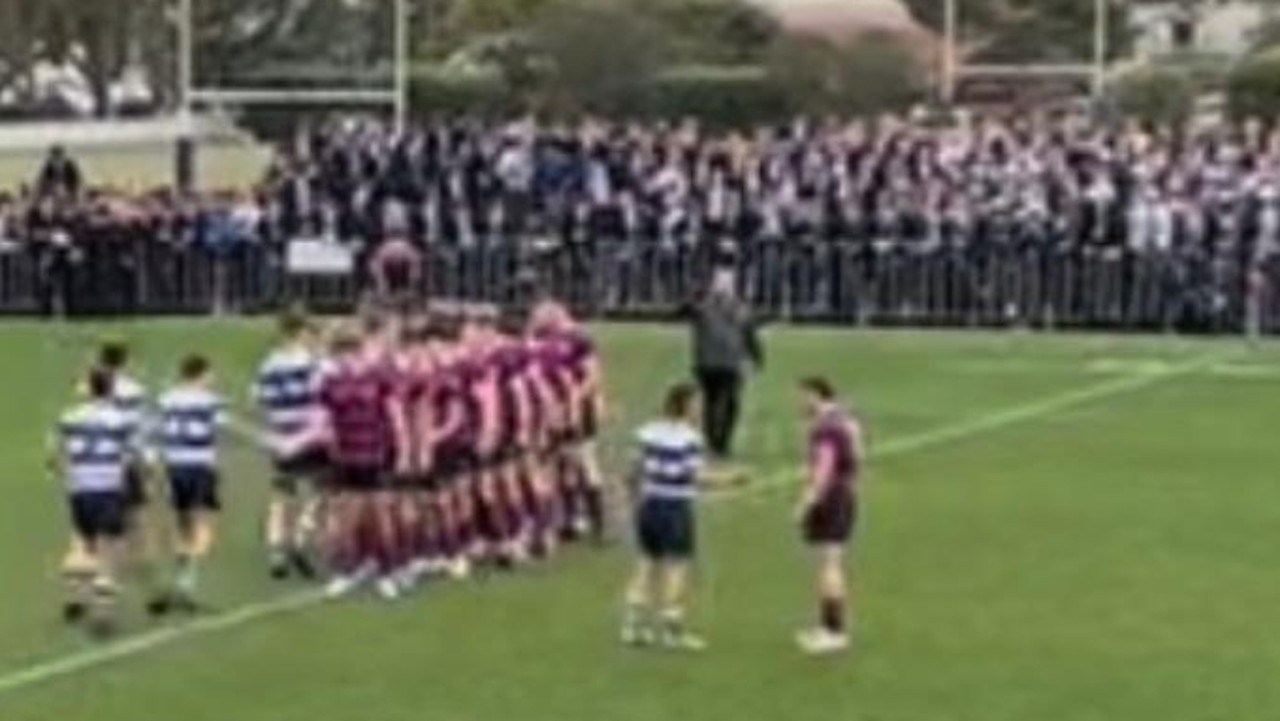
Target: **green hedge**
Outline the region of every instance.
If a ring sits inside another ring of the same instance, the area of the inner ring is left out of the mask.
[[[787,119],[803,111],[846,112],[850,107],[827,107],[824,98],[807,97],[801,88],[760,66],[688,66],[659,73],[645,88],[637,89],[617,111],[626,116],[653,119],[695,118],[712,127],[748,127]],[[558,112],[553,100],[540,100],[527,88],[514,88],[497,74],[481,73],[449,74],[433,66],[415,69],[411,81],[411,110],[416,117],[462,116],[500,118],[531,111]],[[353,110],[349,105],[300,109],[296,107],[260,105],[241,112],[240,121],[259,137],[272,140],[288,139],[300,117],[320,118]],[[851,109],[869,113],[898,108],[894,107],[858,107]],[[862,92],[864,98],[878,97],[882,94]]]
[[[752,67],[703,68],[694,67],[660,73],[644,91],[635,93],[625,108],[625,114],[648,118],[697,118],[711,125],[722,126],[747,126],[789,117],[796,109],[785,89],[763,69]],[[433,72],[419,72],[414,79],[412,97],[414,113],[421,117],[448,114],[459,114],[496,116],[529,110],[528,103],[498,78],[483,76],[449,78]]]
[[[470,74],[462,76],[453,76],[431,70],[418,70],[413,76],[410,91],[410,105],[416,115],[420,117],[465,115],[483,117],[509,116],[526,110],[518,92],[514,92],[500,76],[486,74]]]
[[[694,117],[714,126],[746,126],[783,119],[797,111],[786,89],[763,69],[751,67],[738,68],[695,68],[665,73],[655,80],[650,99],[652,104],[647,115],[668,118]]]
[[[1127,72],[1114,80],[1108,88],[1108,99],[1112,109],[1119,118],[1134,118],[1156,124],[1179,125],[1189,119],[1194,111],[1196,90],[1194,82],[1186,71],[1163,67],[1144,67]]]
[[[1228,105],[1230,114],[1237,119],[1255,118],[1270,121],[1280,117],[1280,47],[1274,47],[1240,62],[1230,75],[1228,82]]]

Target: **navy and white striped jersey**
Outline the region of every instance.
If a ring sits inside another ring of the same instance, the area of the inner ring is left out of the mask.
[[[151,422],[147,388],[132,377],[124,374],[118,374],[113,378],[112,395],[112,403],[124,419],[128,427],[130,451],[136,453],[143,453],[147,452],[146,441],[150,431],[149,426]]]
[[[700,433],[688,424],[664,420],[651,422],[641,427],[637,433],[640,455],[641,495],[645,498],[692,501],[697,497],[698,476],[702,466],[703,441]]]
[[[176,386],[161,396],[159,403],[158,443],[161,460],[168,468],[212,468],[216,466],[219,429],[223,421],[222,401],[216,394],[206,388],[191,386]]]
[[[58,424],[57,435],[58,450],[62,463],[66,488],[71,494],[122,491],[125,483],[125,467],[129,454],[131,428],[127,417],[118,410],[113,402],[86,402],[73,408],[63,415]]]
[[[270,445],[279,452],[287,440],[308,428],[318,413],[318,395],[321,373],[321,360],[316,354],[301,346],[281,347],[269,355],[260,367],[254,387],[254,395],[268,427]]]

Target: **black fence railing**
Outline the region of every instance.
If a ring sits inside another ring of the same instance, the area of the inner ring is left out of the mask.
[[[714,266],[728,262],[737,267],[740,291],[761,316],[785,320],[870,325],[1002,326],[1272,333],[1280,330],[1280,259],[1246,257],[1234,252],[1134,251],[1120,248],[1025,246],[943,247],[901,243],[762,241],[740,245],[729,254],[708,246],[636,240],[564,244],[526,240],[428,248],[422,292],[434,296],[504,303],[515,300],[533,283],[567,300],[581,312],[594,317],[654,316],[670,313],[702,287]],[[68,315],[265,312],[296,300],[324,310],[352,307],[367,284],[361,274],[313,275],[290,272],[283,247],[247,244],[223,252],[153,243],[112,247],[106,251],[50,249],[34,252],[12,248],[0,254],[0,311],[27,314],[64,312]]]

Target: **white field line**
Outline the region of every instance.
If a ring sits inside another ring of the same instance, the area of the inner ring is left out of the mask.
[[[211,616],[180,625],[151,630],[108,645],[69,654],[0,676],[0,699],[15,692],[153,651],[179,642],[234,629],[261,620],[303,610],[323,603],[324,595],[316,590],[307,590],[264,601],[251,603]],[[1040,419],[1074,407],[1139,390],[1200,369],[1221,358],[1215,355],[1144,374],[1119,378],[1046,397],[1041,400],[1001,410],[899,439],[891,439],[870,449],[874,461],[910,454],[948,443],[997,431],[1021,423]],[[798,481],[791,475],[778,474],[754,485],[717,494],[711,499],[725,502],[781,488]]]
[[[930,430],[877,444],[873,437],[869,440],[868,455],[871,462],[892,458],[1047,417],[1075,407],[1136,391],[1184,375],[1210,368],[1223,360],[1223,356],[1216,354],[1197,358],[1187,362],[1156,367],[1047,397],[1040,400],[996,411]],[[724,501],[760,494],[799,483],[798,471],[784,471],[746,486],[728,489],[714,494],[710,499]]]
[[[38,664],[0,677],[0,698],[16,691],[145,653],[179,641],[232,629],[263,619],[310,607],[324,601],[323,593],[317,589],[288,595],[268,601],[248,604],[235,609],[179,625],[155,629],[106,645],[66,655],[60,658]]]

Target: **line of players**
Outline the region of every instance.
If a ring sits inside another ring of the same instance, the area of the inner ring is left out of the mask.
[[[485,307],[441,306],[406,319],[369,313],[356,326],[341,324],[329,335],[327,358],[307,364],[307,325],[297,318],[284,319],[282,345],[263,365],[256,392],[264,411],[279,479],[267,529],[274,575],[305,569],[307,510],[294,501],[298,481],[320,481],[325,490],[321,545],[332,575],[326,592],[338,597],[371,580],[380,596],[392,599],[426,575],[445,572],[464,577],[477,560],[505,566],[552,554],[561,540],[587,534],[602,539],[605,525],[604,489],[594,447],[603,402],[600,368],[592,341],[559,304],[548,302],[537,305],[527,319]]]
[[[274,490],[267,513],[266,536],[272,576],[314,578],[319,560],[331,574],[326,593],[338,597],[371,580],[381,597],[394,598],[432,572],[464,577],[477,560],[504,566],[551,555],[563,540],[584,535],[603,538],[606,508],[593,441],[603,412],[600,370],[593,343],[562,307],[550,302],[537,305],[526,319],[485,308],[441,305],[411,316],[365,314],[357,323],[339,322],[323,340],[306,315],[288,312],[280,321],[280,342],[261,365],[253,390],[267,431],[261,436],[275,467]],[[199,565],[213,547],[220,501],[219,440],[229,421],[206,358],[193,354],[182,361],[175,382],[149,410],[145,387],[128,374],[128,348],[107,343],[82,386],[83,400],[60,418],[49,461],[67,487],[74,533],[64,568],[71,591],[64,615],[74,623],[91,616],[94,630],[110,630],[121,563],[127,556],[148,566],[156,544],[148,478],[164,477],[175,518],[173,579],[153,585],[148,607],[153,614],[195,609]]]

